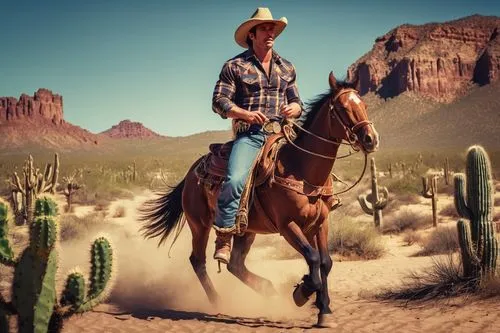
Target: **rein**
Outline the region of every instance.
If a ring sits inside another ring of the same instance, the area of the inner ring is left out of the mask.
[[[338,146],[342,145],[349,145],[355,152],[359,152],[360,149],[356,148],[354,145],[357,140],[357,136],[355,132],[364,126],[372,124],[372,122],[367,120],[360,121],[351,128],[344,123],[337,110],[335,107],[335,103],[340,96],[346,93],[353,92],[358,92],[354,89],[343,89],[336,94],[329,104],[329,110],[345,129],[348,134],[348,143],[342,142],[342,139],[330,140],[320,136],[304,128],[289,118],[288,122],[302,131],[318,139],[319,140],[329,144],[333,144]],[[308,154],[326,159],[333,160],[344,158],[351,156],[353,153],[349,151],[349,154],[337,157],[332,157],[314,152],[301,147],[294,143],[284,125],[283,132],[287,142],[299,150]],[[360,177],[350,186],[342,191],[333,193],[333,195],[336,195],[344,193],[350,190],[360,183],[366,171],[367,163],[367,154],[364,154],[364,165]],[[346,185],[348,185],[339,179],[336,175],[332,173],[333,177]],[[319,189],[325,186],[315,186]]]

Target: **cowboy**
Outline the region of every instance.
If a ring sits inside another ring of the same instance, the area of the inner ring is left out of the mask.
[[[258,8],[253,15],[236,29],[235,36],[236,43],[247,50],[224,63],[214,90],[212,109],[223,118],[232,118],[235,136],[228,164],[227,176],[222,184],[217,202],[216,214],[214,226],[217,235],[214,259],[227,264],[230,256],[232,235],[236,230],[235,219],[241,196],[251,168],[265,141],[263,126],[269,119],[280,118],[296,118],[300,116],[303,106],[297,89],[295,68],[291,63],[278,55],[273,49],[275,38],[280,35],[287,25],[287,18],[273,19],[269,8]]]

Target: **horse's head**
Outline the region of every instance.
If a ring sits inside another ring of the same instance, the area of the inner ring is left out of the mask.
[[[350,142],[367,153],[375,152],[378,149],[379,137],[371,121],[368,120],[367,113],[367,107],[360,97],[358,91],[343,84],[338,83],[332,71],[329,76],[329,82],[332,93],[329,102],[329,110],[331,118],[338,121],[337,126],[332,126],[332,132],[337,128],[340,133],[332,133],[333,137],[344,136],[341,138]]]

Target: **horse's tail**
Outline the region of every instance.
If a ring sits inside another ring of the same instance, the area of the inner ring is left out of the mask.
[[[144,205],[140,209],[141,214],[139,220],[144,223],[141,229],[142,235],[146,238],[153,238],[161,236],[158,246],[162,245],[177,225],[179,230],[183,226],[178,224],[182,218],[183,213],[182,202],[182,194],[185,183],[185,178],[177,186],[171,187],[168,191],[157,198],[146,201]]]

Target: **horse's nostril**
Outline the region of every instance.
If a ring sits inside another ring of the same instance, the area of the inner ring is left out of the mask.
[[[370,144],[374,143],[373,142],[372,136],[368,134],[368,135],[365,136],[365,143]]]

